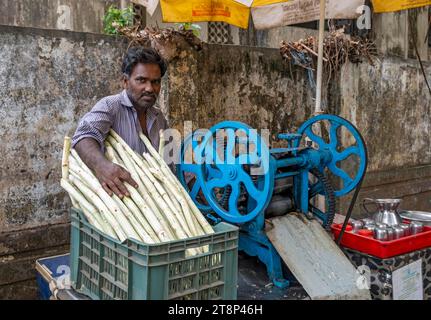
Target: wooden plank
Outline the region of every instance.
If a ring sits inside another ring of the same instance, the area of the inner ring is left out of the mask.
[[[361,290],[356,286],[356,282],[358,275],[355,268],[331,238],[316,220],[309,221],[296,214],[290,214],[285,216],[275,218],[270,220],[270,227],[266,231],[269,238],[277,250],[283,260],[297,279],[303,286],[312,299],[322,299],[326,300],[333,299],[347,299],[370,300],[370,294],[368,290]]]

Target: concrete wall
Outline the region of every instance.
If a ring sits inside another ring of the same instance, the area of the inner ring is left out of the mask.
[[[103,27],[103,17],[105,13],[105,9],[111,4],[119,4],[119,1],[115,0],[39,0],[35,1],[31,0],[0,0],[0,25],[6,25],[38,28],[68,30],[97,33],[102,33]]]
[[[395,55],[400,57],[417,59],[415,49],[415,45],[413,39],[416,39],[416,45],[419,54],[422,60],[429,60],[428,54],[429,48],[428,41],[425,41],[429,26],[429,14],[430,6],[421,8],[392,13],[378,14],[373,15],[372,35],[380,52],[390,55]]]
[[[364,183],[364,190],[360,197],[403,197],[402,209],[431,211],[431,146],[430,142],[431,130],[431,98],[418,62],[415,60],[403,59],[395,57],[384,57],[374,67],[364,63],[359,65],[347,64],[341,72],[339,93],[341,97],[330,102],[339,104],[339,114],[352,122],[360,129],[368,146],[369,158],[369,173]],[[431,63],[424,63],[426,77],[431,80]],[[358,208],[357,215],[361,212]]]
[[[296,127],[312,113],[312,97],[302,70],[289,66],[282,60],[278,51],[273,49],[220,45],[206,45],[202,52],[194,52],[185,59],[179,60],[169,68],[169,97],[166,101],[172,126],[182,130],[183,121],[191,120],[196,127],[206,128],[226,119],[242,121],[253,127],[269,129],[274,133],[287,131]]]
[[[413,40],[416,39],[416,45],[422,60],[429,60],[429,54],[431,51],[427,42],[425,41],[429,25],[429,14],[430,6],[421,8],[392,13],[374,14],[370,15],[371,25],[371,30],[359,30],[363,34],[369,32],[369,37],[375,41],[378,50],[381,54],[416,59]],[[273,28],[266,30],[256,30],[253,26],[251,21],[249,29],[240,29],[231,25],[231,33],[239,33],[239,42],[234,44],[264,47],[279,48],[281,41],[296,41],[311,36],[318,37],[318,31],[311,29],[293,26],[288,26]],[[356,21],[352,21],[354,27],[356,27]]]
[[[34,296],[34,260],[38,257],[45,256],[67,251],[69,240],[69,217],[67,211],[70,205],[68,198],[59,185],[60,173],[60,163],[63,137],[73,131],[79,118],[100,98],[120,89],[119,77],[120,73],[119,67],[125,44],[122,40],[114,37],[96,36],[90,34],[1,26],[0,31],[0,125],[0,200],[0,297],[25,297]],[[10,289],[13,282],[15,290]]]

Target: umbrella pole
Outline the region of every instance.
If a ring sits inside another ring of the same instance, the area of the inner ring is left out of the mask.
[[[322,80],[323,72],[323,56],[324,34],[325,16],[326,4],[326,0],[320,0],[320,9],[319,32],[318,56],[317,76],[316,95],[315,115],[321,114],[322,112],[321,104],[322,96],[322,84],[323,78]]]
[[[319,32],[318,57],[317,76],[315,107],[315,115],[320,115],[318,114],[324,113],[321,106],[322,94],[323,70],[323,53],[325,21],[326,0],[320,0],[320,9]],[[314,205],[324,212],[325,212],[326,206],[325,197],[318,195]],[[322,131],[321,123],[320,126],[316,128],[319,132],[316,133],[320,136]]]

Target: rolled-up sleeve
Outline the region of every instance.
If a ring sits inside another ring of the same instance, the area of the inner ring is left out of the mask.
[[[84,115],[84,116],[79,123],[75,133],[72,139],[72,148],[80,141],[85,138],[92,138],[97,141],[102,149],[104,148],[104,142],[109,131],[113,124],[115,117],[116,112],[114,104],[108,103],[107,99],[102,99],[93,107],[91,111]]]

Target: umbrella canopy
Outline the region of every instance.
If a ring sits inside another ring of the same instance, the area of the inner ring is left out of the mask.
[[[275,0],[131,0],[140,4],[146,6],[149,14],[152,15],[160,2],[164,22],[198,22],[219,21],[228,23],[243,28],[248,28],[250,14],[253,18],[253,21],[256,29],[264,29],[317,20],[319,20],[320,11],[319,0],[291,0],[287,1]],[[351,0],[347,1],[333,0],[326,0],[326,18],[331,19],[353,19],[359,16],[358,7],[364,4],[364,0]]]
[[[374,8],[374,12],[378,13],[389,12],[393,12],[397,11],[410,9],[431,5],[431,0],[372,0],[373,6]]]

